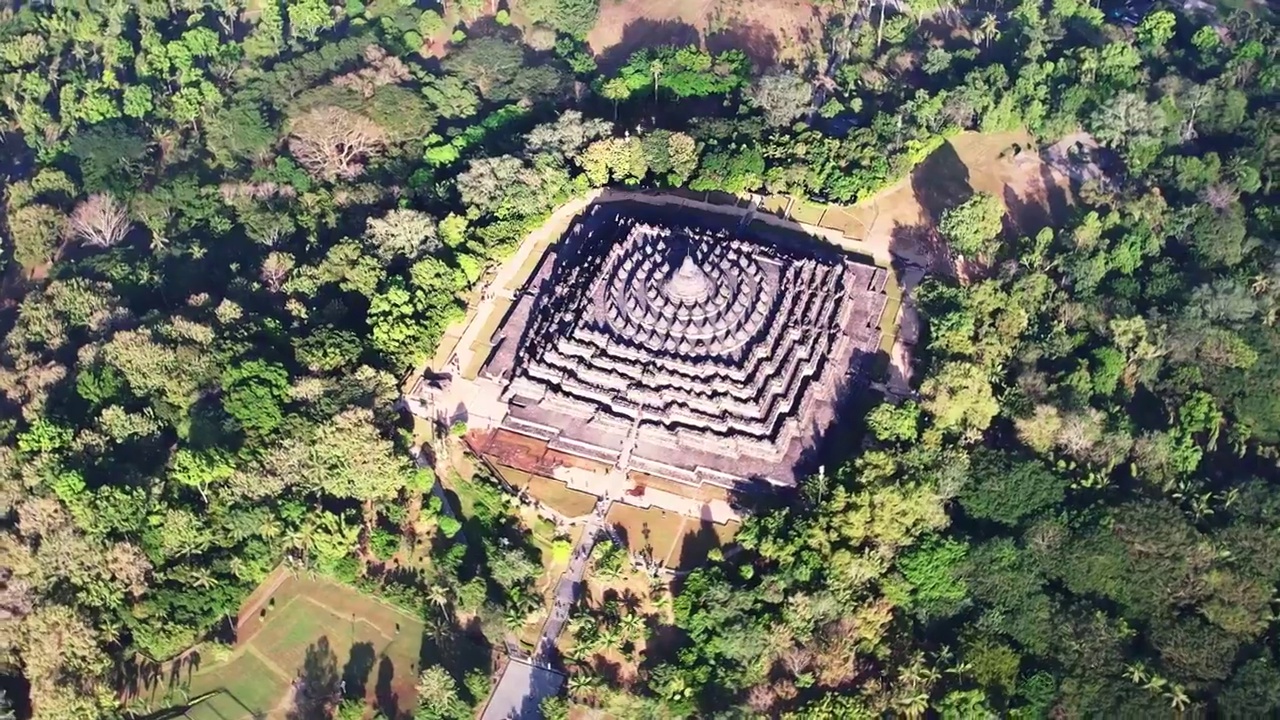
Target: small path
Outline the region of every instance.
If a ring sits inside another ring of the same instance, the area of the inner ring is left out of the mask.
[[[596,509],[589,518],[583,533],[573,551],[569,565],[558,583],[550,615],[543,628],[533,659],[535,663],[543,665],[549,664],[548,654],[554,646],[566,623],[580,587],[595,544],[604,531],[604,518],[612,501],[603,498],[597,505]]]
[[[447,496],[442,482],[443,472],[446,468],[449,448],[447,448],[447,440],[437,448],[436,455],[437,462],[434,467],[428,462],[420,448],[411,448],[410,453],[417,467],[431,469],[436,478],[431,489],[432,495],[440,500],[441,512],[447,515],[462,524],[462,518],[458,517]],[[467,545],[467,539],[464,533],[460,531],[452,538],[462,544]]]

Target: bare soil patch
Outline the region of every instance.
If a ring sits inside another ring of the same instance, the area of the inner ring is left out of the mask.
[[[732,0],[605,0],[601,3],[599,20],[586,39],[606,68],[616,67],[638,49],[664,45],[698,45],[714,52],[735,49],[744,51],[759,70],[781,63],[802,66],[818,56],[825,11],[807,0],[758,0],[748,4]]]
[[[945,255],[937,241],[935,229],[944,211],[979,192],[991,193],[1002,200],[1008,210],[1011,228],[1026,234],[1048,225],[1067,211],[1072,202],[1069,178],[1043,161],[1034,148],[1034,140],[1024,131],[1001,133],[963,133],[948,141],[915,169],[911,175],[862,204],[843,208],[830,208],[820,224],[835,228],[872,246],[885,249],[920,266],[948,270],[938,262]]]

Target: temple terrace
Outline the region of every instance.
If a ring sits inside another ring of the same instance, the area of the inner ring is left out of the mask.
[[[472,428],[491,427],[481,451],[501,465],[518,467],[543,453],[620,473],[671,489],[734,491],[746,483],[794,484],[833,421],[841,398],[862,381],[881,337],[877,326],[885,304],[885,271],[801,233],[768,233],[768,240],[743,230],[738,217],[626,202],[592,204],[576,218],[568,232],[545,251],[489,341],[491,348],[469,390]]]

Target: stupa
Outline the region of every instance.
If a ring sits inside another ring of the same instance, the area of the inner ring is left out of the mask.
[[[707,483],[733,489],[748,481],[793,485],[815,446],[834,421],[841,398],[865,378],[868,361],[878,348],[886,272],[813,238],[761,238],[740,227],[739,217],[612,201],[591,206],[544,256],[491,341],[495,348],[481,370],[481,377],[499,385],[507,409],[499,428],[541,441],[561,452],[694,487]]]

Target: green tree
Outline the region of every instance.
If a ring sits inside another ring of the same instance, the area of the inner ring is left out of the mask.
[[[969,471],[970,480],[961,491],[960,499],[966,513],[975,518],[994,521],[1013,526],[1045,509],[1056,507],[1063,501],[1068,481],[1036,460],[1023,460],[1003,452],[980,448],[972,454]]]
[[[994,249],[993,243],[1000,234],[1005,210],[1000,200],[988,193],[978,193],[960,205],[944,211],[938,227],[939,231],[957,253],[970,257],[980,257],[991,253]]]
[[[599,8],[599,0],[531,0],[522,7],[533,22],[543,24],[575,38],[582,39],[595,26]]]
[[[923,618],[932,620],[952,616],[961,609],[968,596],[966,584],[960,572],[967,552],[967,545],[961,542],[932,537],[915,546],[898,560],[897,566],[903,577],[904,583],[905,605]]]
[[[750,97],[751,101],[763,110],[767,124],[775,126],[785,126],[804,115],[810,108],[813,98],[813,89],[810,84],[793,72],[783,71],[769,71],[755,82]]]
[[[222,376],[223,407],[245,432],[257,436],[266,436],[275,431],[284,420],[283,406],[289,397],[289,373],[282,365],[259,360],[251,360],[229,368]]]
[[[1166,10],[1155,10],[1147,14],[1137,26],[1134,31],[1138,40],[1144,47],[1154,50],[1163,50],[1176,34],[1177,19],[1173,12]]]

